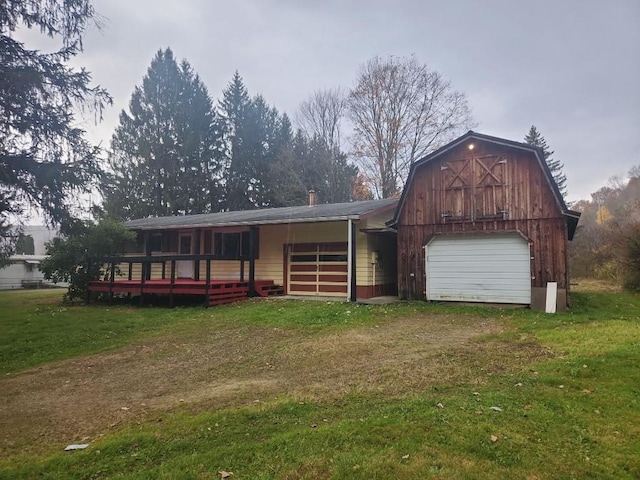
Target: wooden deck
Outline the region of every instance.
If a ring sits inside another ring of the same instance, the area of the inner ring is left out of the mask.
[[[169,279],[135,280],[94,281],[89,283],[89,292],[106,293],[112,296],[116,294],[123,294],[139,295],[142,301],[145,294],[167,295],[171,298],[169,303],[173,304],[173,295],[201,295],[205,297],[205,304],[212,306],[244,300],[249,297],[249,282],[237,280],[210,280],[207,284],[205,280],[176,279],[172,281]],[[276,285],[272,280],[255,280],[254,285],[256,296],[265,297],[284,294],[283,286]]]

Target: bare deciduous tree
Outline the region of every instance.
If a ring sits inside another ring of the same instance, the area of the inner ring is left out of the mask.
[[[330,150],[340,150],[340,136],[341,122],[344,116],[346,104],[345,95],[339,87],[334,89],[316,90],[311,97],[302,103],[296,116],[296,120],[306,134],[308,138],[318,138],[324,141]]]
[[[360,166],[368,177],[373,179],[373,187],[378,197],[387,198],[397,194],[408,173],[411,163],[448,142],[475,125],[465,95],[455,90],[440,74],[417,62],[414,57],[407,58],[391,57],[385,59],[375,57],[361,67],[355,86],[347,98],[348,114],[354,126],[353,147]]]

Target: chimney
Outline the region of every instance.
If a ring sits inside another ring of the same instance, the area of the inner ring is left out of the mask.
[[[311,206],[315,206],[316,204],[316,194],[315,190],[309,190],[308,195],[308,205]]]

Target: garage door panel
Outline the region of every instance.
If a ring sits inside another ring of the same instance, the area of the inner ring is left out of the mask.
[[[466,276],[480,275],[489,278],[498,275],[502,277],[506,277],[510,276],[516,278],[521,278],[521,273],[514,270],[513,265],[495,265],[490,272],[487,272],[485,267],[481,265],[469,265],[463,270],[445,266],[435,266],[431,263],[431,274],[446,277],[460,278],[463,273]],[[528,264],[519,264],[520,269],[524,269],[528,268]]]
[[[427,299],[433,300],[530,304],[531,291],[530,258],[528,242],[515,233],[508,235],[493,235],[453,237],[436,237],[427,247],[426,267],[427,283]]]

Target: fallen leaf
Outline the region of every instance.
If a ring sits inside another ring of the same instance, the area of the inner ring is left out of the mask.
[[[522,387],[524,385],[520,382],[519,382],[514,385],[514,386],[518,387]]]
[[[311,428],[317,428],[317,424],[311,424]]]
[[[563,389],[564,387],[564,385],[559,385],[558,388]]]
[[[443,407],[444,409],[444,405],[442,403],[438,403],[437,406],[437,407],[442,409]]]
[[[494,443],[498,441],[499,437],[495,435],[491,435],[491,437],[490,438],[493,443],[494,441]]]
[[[594,393],[593,392],[593,391],[589,389],[585,389],[584,388],[583,393],[588,394]]]
[[[479,395],[479,392],[472,392],[472,395],[477,396]]]
[[[403,459],[405,460],[409,458],[409,454],[405,454],[407,455],[403,455],[402,458]]]
[[[120,408],[122,409],[120,410],[127,411],[131,408],[124,406]]]
[[[532,409],[532,405],[528,404],[526,405],[524,405],[523,408],[525,410],[530,410]]]
[[[495,411],[498,412],[502,412],[502,408],[501,408],[497,406],[493,406],[489,408],[492,408],[490,409]]]
[[[233,472],[221,471],[218,472],[218,473],[222,479],[231,478],[229,477],[233,476]]]

